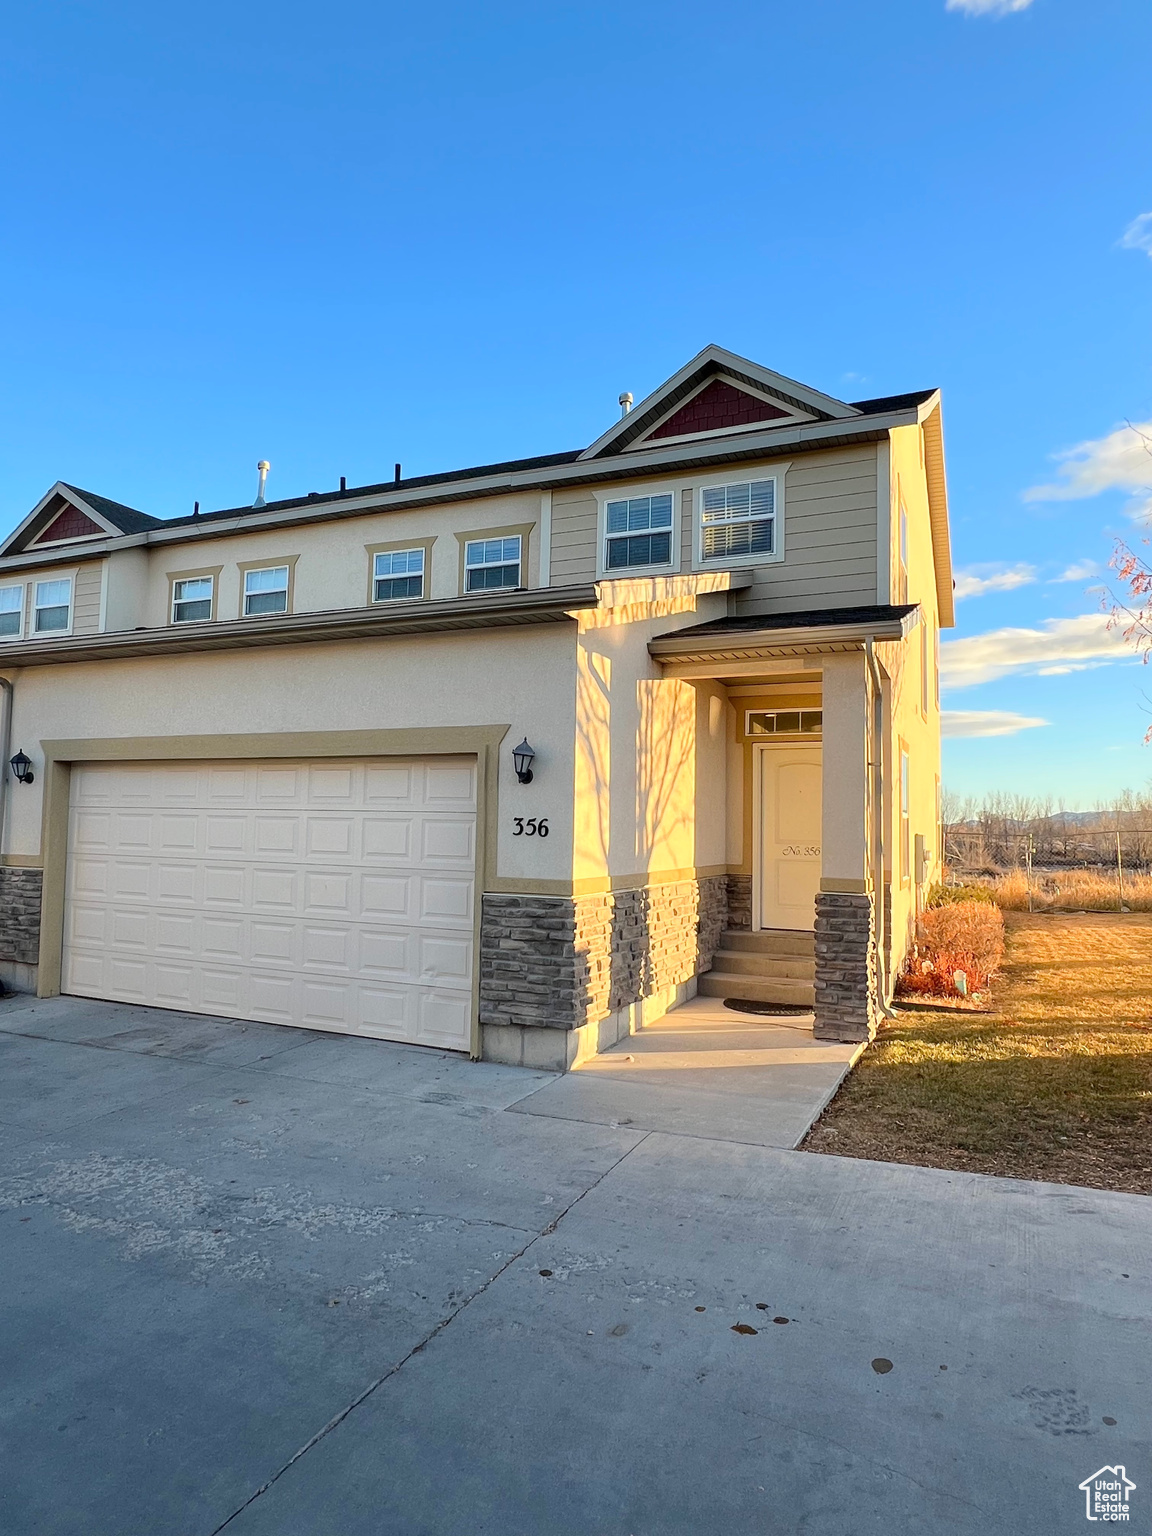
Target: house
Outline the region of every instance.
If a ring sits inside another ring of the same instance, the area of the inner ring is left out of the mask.
[[[505,463],[275,500],[242,507],[165,520],[58,482],[0,548],[0,688],[6,696],[0,887],[0,973],[17,986],[430,1044],[496,1060],[566,1068],[696,992],[811,1007],[819,1038],[861,1040],[873,1033],[940,861],[938,633],[954,619],[940,397],[936,390],[846,403],[711,345],[583,449]]]
[[[1091,1521],[1103,1520],[1107,1522],[1128,1522],[1130,1515],[1130,1496],[1136,1485],[1126,1476],[1126,1468],[1122,1465],[1105,1465],[1079,1484],[1079,1489],[1085,1493],[1086,1507],[1086,1518]]]

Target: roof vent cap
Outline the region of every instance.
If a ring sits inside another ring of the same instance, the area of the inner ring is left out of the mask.
[[[618,402],[621,408],[621,418],[625,417],[631,410],[633,405],[633,396],[631,392],[625,391],[619,395]]]
[[[253,503],[253,507],[262,507],[266,505],[265,494],[267,476],[270,469],[270,462],[261,459],[258,463],[258,486],[257,495]]]

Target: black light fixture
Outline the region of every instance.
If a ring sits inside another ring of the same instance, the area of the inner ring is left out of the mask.
[[[513,749],[513,760],[518,780],[522,784],[530,784],[533,779],[532,766],[536,753],[525,738],[520,745]]]
[[[34,780],[31,761],[21,749],[10,761],[10,765],[18,783],[31,784]]]

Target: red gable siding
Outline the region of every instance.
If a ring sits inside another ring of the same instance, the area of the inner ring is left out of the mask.
[[[61,541],[91,535],[104,533],[105,531],[79,508],[69,504],[47,526],[33,542],[39,544]]]
[[[675,437],[718,430],[788,417],[792,413],[755,397],[720,379],[715,380],[648,436],[652,439]]]

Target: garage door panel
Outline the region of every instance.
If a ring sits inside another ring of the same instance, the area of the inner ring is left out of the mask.
[[[467,1049],[472,999],[476,775],[471,760],[346,763],[157,765],[74,769],[64,956],[64,990],[93,996]]]
[[[423,922],[446,923],[457,922],[470,925],[472,921],[473,885],[470,879],[460,878],[454,879],[425,877],[420,884],[419,918]]]

